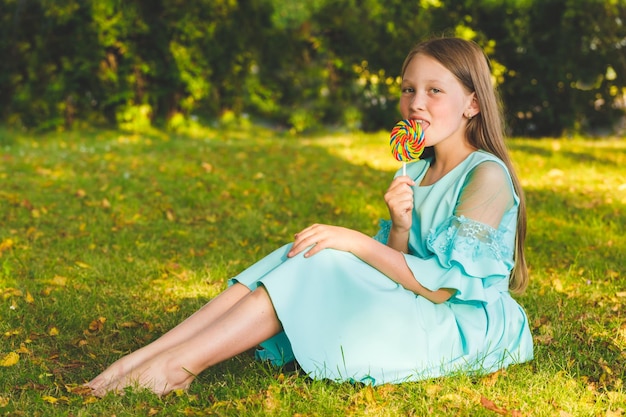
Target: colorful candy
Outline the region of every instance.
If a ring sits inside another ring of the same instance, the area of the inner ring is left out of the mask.
[[[419,159],[424,149],[425,143],[424,132],[420,123],[412,119],[399,121],[392,130],[390,136],[390,141],[391,151],[396,160],[404,162]]]

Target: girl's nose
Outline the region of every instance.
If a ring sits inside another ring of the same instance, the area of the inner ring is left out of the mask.
[[[423,96],[417,92],[416,91],[413,95],[409,104],[409,109],[412,110],[423,110]]]

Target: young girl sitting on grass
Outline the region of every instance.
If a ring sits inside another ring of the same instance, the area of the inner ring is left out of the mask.
[[[161,395],[177,389],[186,389],[202,370],[261,344],[258,355],[278,365],[294,360],[312,378],[380,384],[420,380],[460,372],[490,372],[533,358],[532,339],[525,313],[509,293],[523,291],[528,281],[524,252],[526,214],[522,191],[504,144],[503,122],[487,59],[477,44],[453,37],[425,41],[410,51],[402,67],[401,117],[419,121],[425,131],[427,148],[422,159],[407,166],[407,175],[397,173],[384,196],[390,215],[374,238],[357,231],[331,225],[315,224],[296,233],[293,243],[283,246],[230,280],[228,288],[187,319],[150,344],[120,359],[87,384],[99,396],[131,386],[147,388]]]

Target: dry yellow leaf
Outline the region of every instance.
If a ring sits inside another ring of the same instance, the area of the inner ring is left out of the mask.
[[[562,293],[564,292],[564,288],[562,282],[560,281],[561,280],[557,278],[552,281],[553,287],[557,292]]]
[[[90,332],[97,332],[102,330],[106,321],[106,317],[99,317],[98,319],[94,320],[90,323],[88,328]]]
[[[50,396],[44,396],[42,397],[43,401],[47,402],[51,404],[56,404],[58,401],[58,399],[54,397]]]
[[[56,336],[60,333],[59,332],[58,328],[55,327],[51,327],[48,333],[50,337],[51,336]]]
[[[25,301],[29,304],[33,304],[35,300],[29,291],[27,291],[25,297]]]
[[[181,306],[175,305],[173,305],[168,307],[164,310],[168,313],[173,313],[179,311],[180,307]]]
[[[13,247],[14,242],[13,240],[9,238],[10,239],[5,239],[1,241],[0,242],[0,256],[1,254],[1,253],[10,249]]]
[[[51,285],[64,287],[67,283],[67,278],[62,276],[56,275],[49,282]]]
[[[16,353],[27,354],[31,354],[32,352],[28,349],[24,343],[21,343],[19,349],[17,349]]]
[[[7,338],[21,334],[21,330],[19,329],[13,329],[15,330],[11,330],[4,333],[4,337],[8,337]]]
[[[2,294],[4,299],[7,299],[11,297],[19,297],[23,296],[23,292],[15,288],[6,288],[5,290],[4,288],[3,294]]]
[[[84,399],[82,404],[84,405],[94,403],[98,401],[98,398],[94,396],[89,396]]]
[[[11,352],[7,354],[0,360],[0,366],[4,367],[8,367],[16,365],[19,361],[19,355],[15,352]]]
[[[91,266],[85,263],[80,261],[76,261],[75,263],[78,267],[86,269],[89,269],[90,267]]]

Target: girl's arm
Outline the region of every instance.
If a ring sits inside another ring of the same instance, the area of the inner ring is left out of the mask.
[[[407,264],[404,255],[408,250],[408,235],[412,221],[413,199],[412,186],[414,182],[406,176],[400,176],[394,180],[385,196],[391,215],[393,224],[387,246],[360,232],[336,226],[314,225],[297,234],[289,256],[293,256],[298,253],[306,250],[305,256],[311,256],[327,247],[350,252],[405,288],[436,303],[446,301],[455,293],[454,289],[443,288],[436,291],[430,291],[422,285]],[[513,190],[507,172],[496,162],[483,162],[468,177],[454,212],[455,216],[463,216],[497,229],[504,214],[514,203]]]
[[[319,224],[315,224],[296,234],[293,246],[288,256],[292,257],[305,250],[304,257],[310,257],[327,247],[350,252],[408,290],[435,303],[440,303],[446,301],[454,294],[454,290],[448,289],[440,289],[436,291],[431,291],[421,285],[416,279],[406,263],[402,252],[383,244],[360,232],[342,227]]]

